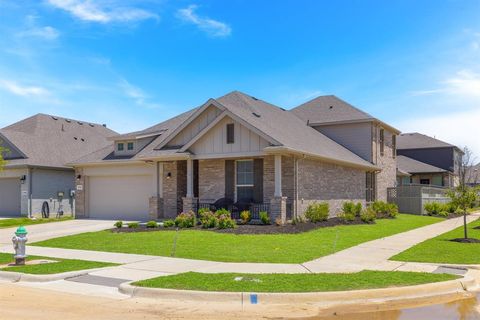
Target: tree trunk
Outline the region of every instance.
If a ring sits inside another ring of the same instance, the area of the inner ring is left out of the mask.
[[[468,211],[464,210],[464,218],[463,216],[464,220],[463,218],[464,222],[464,238],[467,239],[468,239],[467,230],[467,218],[466,220],[467,214],[467,212]]]

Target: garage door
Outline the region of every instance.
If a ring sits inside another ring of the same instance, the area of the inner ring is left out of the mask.
[[[20,206],[20,199],[21,195],[20,186],[20,178],[0,178],[0,216],[20,216],[21,209]]]
[[[149,198],[152,193],[152,176],[119,176],[97,177],[89,177],[88,200],[89,216],[92,218],[121,220],[137,220],[144,221],[148,220],[149,204]]]

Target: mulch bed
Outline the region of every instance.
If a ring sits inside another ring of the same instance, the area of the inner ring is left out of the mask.
[[[199,225],[192,228],[182,229],[180,230],[197,230],[222,233],[239,234],[292,234],[301,233],[320,228],[337,226],[340,225],[356,225],[367,224],[357,217],[354,221],[347,222],[335,217],[322,222],[314,223],[308,222],[293,224],[287,224],[283,226],[278,226],[274,224],[270,225],[252,224],[243,225],[239,223],[235,229],[204,229]],[[170,231],[174,231],[176,227],[166,228],[162,226],[155,228],[147,228],[143,225],[141,225],[137,228],[133,228],[123,227],[119,229],[115,228],[110,231],[116,233],[149,232]]]
[[[464,239],[466,238],[457,238],[455,239],[451,239],[450,241],[462,243],[480,243],[480,239],[470,238]]]

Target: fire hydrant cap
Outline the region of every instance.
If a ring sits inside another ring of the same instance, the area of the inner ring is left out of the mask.
[[[15,233],[18,234],[27,234],[27,231],[25,227],[23,226],[19,226],[21,227],[18,227]]]

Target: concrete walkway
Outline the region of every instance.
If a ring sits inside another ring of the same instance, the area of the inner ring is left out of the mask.
[[[392,270],[433,272],[438,266],[433,264],[394,262],[387,259],[421,242],[461,226],[463,222],[463,217],[451,219],[388,237],[367,242],[312,261],[300,264],[252,263],[230,263],[132,254],[41,247],[29,246],[27,250],[30,255],[38,255],[56,258],[72,258],[86,260],[118,263],[122,266],[109,268],[91,273],[91,275],[129,280],[141,280],[163,275],[179,273],[191,271],[207,273],[239,272],[244,273],[305,273],[312,272],[316,273],[325,272],[357,272],[363,270]],[[89,224],[92,220],[85,220],[86,225],[76,227],[75,233],[81,233],[83,229],[102,229],[111,227],[111,221],[96,226]],[[0,252],[12,252],[11,246],[0,246]],[[469,223],[478,218],[479,214],[473,214],[467,217]],[[48,232],[39,236],[42,240],[48,238]]]

